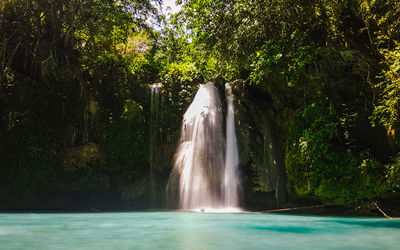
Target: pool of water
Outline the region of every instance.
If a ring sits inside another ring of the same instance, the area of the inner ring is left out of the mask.
[[[400,219],[391,220],[378,218],[308,216],[251,213],[205,213],[183,212],[124,212],[122,213],[0,213],[0,249],[96,249],[100,250],[111,249],[400,249]]]

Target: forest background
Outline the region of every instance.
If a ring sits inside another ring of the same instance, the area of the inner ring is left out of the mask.
[[[84,209],[92,207],[107,208],[159,208],[165,205],[165,193],[177,143],[182,116],[192,99],[200,83],[212,80],[221,91],[225,82],[233,82],[237,105],[237,130],[241,162],[240,167],[245,207],[256,209],[281,206],[292,203],[327,203],[356,207],[376,200],[388,203],[399,200],[400,178],[400,2],[396,0],[184,0],[176,1],[181,11],[167,17],[160,12],[161,1],[135,0],[3,0],[0,4],[0,209]],[[160,102],[156,126],[152,121],[150,85],[161,81]]]

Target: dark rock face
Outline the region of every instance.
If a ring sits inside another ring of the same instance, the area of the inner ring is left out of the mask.
[[[284,138],[283,133],[275,121],[275,113],[269,96],[256,95],[250,90],[242,91],[245,85],[243,81],[237,80],[233,85],[235,89],[237,113],[237,131],[239,151],[240,165],[242,173],[242,180],[244,192],[244,203],[245,207],[254,208],[270,208],[284,205],[287,201],[286,173],[284,159]]]

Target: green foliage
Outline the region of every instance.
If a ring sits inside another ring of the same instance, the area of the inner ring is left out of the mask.
[[[394,159],[391,164],[387,165],[387,175],[388,181],[390,188],[394,189],[395,190],[399,190],[400,188],[400,155],[397,155]]]
[[[173,63],[164,68],[164,69],[166,73],[163,74],[163,81],[170,82],[192,82],[200,78],[200,73],[199,71],[194,64],[195,63],[191,63],[185,62],[187,63]]]
[[[400,39],[400,34],[399,30],[400,24],[400,3],[397,1],[385,1],[387,2],[376,1],[370,2],[364,1],[364,5],[365,19],[376,29],[375,33],[376,37],[374,41],[382,58],[381,64],[383,65],[380,75],[377,76],[377,82],[376,87],[378,94],[378,102],[371,118],[374,125],[381,124],[386,128],[388,134],[399,144],[399,137],[395,134],[400,128],[400,116],[399,118],[400,103],[400,47],[399,43]]]
[[[142,147],[147,144],[146,137],[146,120],[143,114],[143,109],[139,104],[132,100],[126,100],[123,109],[121,116],[117,118],[110,116],[107,122],[102,124],[98,132],[104,149],[106,162],[105,167],[105,172],[110,175],[115,176],[120,182],[122,178],[125,183],[110,183],[113,185],[117,185],[126,184],[135,179],[141,178],[146,175],[146,163],[148,159],[148,151]]]
[[[203,48],[204,44],[195,40],[191,39],[190,35],[186,34],[182,27],[176,25],[172,20],[171,25],[167,25],[160,35],[162,40],[154,56],[156,61],[163,67],[159,74],[161,78],[169,77],[174,74],[182,74],[183,78],[190,77],[187,79],[182,79],[182,81],[191,80],[192,81],[201,77],[206,80],[209,80],[216,72],[216,68],[217,62],[214,56]],[[193,74],[190,76],[187,74]]]
[[[400,59],[400,46],[396,46],[393,50],[382,50],[385,58],[385,62],[389,68],[383,70],[383,81],[376,86],[379,88],[381,94],[379,103],[376,107],[373,114],[372,118],[376,125],[377,121],[383,124],[387,128],[387,133],[393,137],[397,136],[396,133],[400,127]]]
[[[146,171],[146,128],[142,105],[147,97],[147,91],[142,88],[157,77],[158,69],[152,58],[152,45],[157,37],[146,25],[147,18],[158,19],[156,9],[146,0],[125,0],[121,1],[79,0],[52,1],[48,0],[6,0],[0,2],[0,159],[0,200],[10,201],[9,207],[27,206],[57,192],[61,195],[73,191],[89,191],[120,188],[139,173]]]
[[[297,83],[301,82],[302,78],[307,72],[308,66],[314,66],[319,52],[319,48],[313,48],[310,46],[305,46],[285,48],[283,46],[284,43],[277,42],[275,45],[272,41],[268,41],[263,46],[261,50],[255,53],[252,65],[251,64],[252,70],[250,75],[251,83],[260,84],[264,82],[269,78],[275,77],[271,74],[280,75],[285,78],[289,87],[293,87]]]
[[[288,136],[286,160],[286,164],[289,181],[296,192],[301,196],[314,196],[324,200],[334,201],[339,204],[353,205],[366,199],[372,199],[383,195],[388,190],[382,165],[367,151],[356,154],[350,151],[346,151],[338,145],[337,140],[339,129],[339,123],[333,110],[325,103],[315,103],[298,111],[297,118],[289,129]]]

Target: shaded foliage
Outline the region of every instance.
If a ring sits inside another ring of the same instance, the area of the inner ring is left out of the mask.
[[[147,93],[146,84],[157,76],[150,61],[145,58],[149,55],[152,31],[145,25],[148,15],[157,18],[156,9],[146,0],[110,1],[84,0],[46,1],[5,0],[0,3],[0,129],[0,158],[1,202],[1,207],[19,207],[34,206],[47,197],[52,197],[74,191],[85,192],[112,188],[117,189],[133,178],[143,177],[146,153],[141,145],[146,144],[146,119],[142,106]]]

